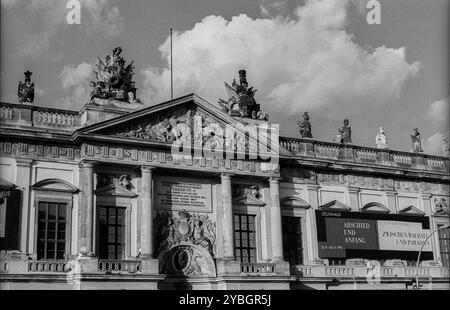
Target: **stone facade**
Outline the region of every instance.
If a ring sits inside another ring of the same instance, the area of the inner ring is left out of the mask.
[[[91,101],[78,112],[14,104],[0,104],[0,179],[3,227],[3,245],[0,268],[1,289],[17,289],[38,286],[42,288],[177,289],[226,289],[375,288],[379,285],[394,288],[407,288],[416,275],[416,269],[400,258],[400,265],[391,266],[388,259],[369,259],[343,256],[341,266],[319,255],[317,212],[321,210],[355,213],[427,218],[430,230],[449,224],[449,158],[430,155],[356,146],[349,143],[333,143],[304,138],[279,137],[279,164],[275,166],[258,157],[228,158],[197,156],[196,147],[217,149],[222,139],[237,153],[251,149],[249,141],[226,135],[224,129],[228,125],[236,127],[247,120],[220,110],[195,95],[188,95],[156,106],[128,105],[121,102],[100,106]],[[65,233],[58,238],[64,246],[59,259],[43,259],[40,250],[42,240],[40,207],[51,203],[65,206]],[[436,234],[431,237],[431,254],[418,270],[424,286],[448,289],[449,275],[441,255],[440,242]],[[117,231],[121,230],[119,257],[111,258],[111,251],[103,248],[103,231],[102,212],[113,212]],[[285,217],[299,222],[300,263],[290,263],[286,256]],[[245,239],[236,239],[237,231],[251,232],[253,246],[245,248],[250,252],[247,262],[238,252]],[[188,143],[193,146],[194,154],[176,156],[172,150],[173,142]],[[378,266],[379,277],[373,277],[370,265]],[[252,227],[236,227],[245,218]],[[201,117],[198,130],[194,131],[195,117]],[[251,119],[254,123],[268,121]]]

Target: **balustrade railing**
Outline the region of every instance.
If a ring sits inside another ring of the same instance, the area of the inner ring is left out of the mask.
[[[116,260],[99,260],[98,265],[98,271],[105,272],[123,272],[130,273],[141,272],[142,270],[141,261],[136,261]]]
[[[292,154],[292,156],[317,158],[322,159],[338,160],[342,162],[356,162],[366,164],[397,167],[411,169],[422,169],[438,171],[445,171],[449,169],[449,159],[444,157],[434,156],[418,153],[410,153],[406,152],[382,149],[351,145],[345,145],[336,143],[319,141],[308,139],[304,139],[285,137],[280,137],[280,146]]]
[[[275,264],[271,263],[241,263],[241,273],[252,274],[260,274],[275,273]]]
[[[71,271],[75,269],[73,263],[65,261],[64,262],[50,261],[29,261],[28,264],[28,272],[35,273],[35,272],[40,273],[66,273]]]

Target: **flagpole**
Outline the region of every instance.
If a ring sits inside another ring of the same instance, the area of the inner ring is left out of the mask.
[[[173,63],[172,46],[172,34],[173,30],[174,29],[170,28],[170,61],[171,79],[171,100],[173,100]]]

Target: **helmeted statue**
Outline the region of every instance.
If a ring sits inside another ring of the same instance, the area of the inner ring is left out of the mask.
[[[413,134],[412,132],[411,136],[412,152],[418,153],[423,152],[423,150],[421,144],[421,139],[420,134],[418,128],[414,128],[416,129],[413,129]]]
[[[239,70],[239,85],[234,79],[231,86],[225,82],[225,85],[229,98],[227,101],[221,99],[220,98],[218,102],[222,111],[226,112],[232,116],[236,116],[255,119],[268,121],[269,117],[266,113],[262,112],[260,108],[260,104],[257,104],[254,98],[254,96],[257,90],[254,90],[252,86],[249,89],[245,70]]]
[[[32,72],[28,71],[26,71],[25,73],[24,71],[25,78],[24,82],[20,81],[19,80],[18,91],[18,97],[19,103],[32,103],[34,100],[34,83],[31,82],[31,78]]]
[[[304,112],[303,117],[303,121],[298,121],[299,131],[302,138],[313,138],[311,130],[311,124],[309,120],[310,118],[308,112]]]
[[[98,58],[97,71],[94,71],[97,80],[91,82],[91,102],[96,100],[94,98],[103,99],[111,99],[131,103],[140,103],[140,99],[136,99],[136,90],[135,83],[132,79],[134,74],[133,69],[134,71],[133,61],[125,67],[125,59],[121,56],[122,52],[121,47],[117,47],[112,51],[112,55],[106,55],[104,60]]]
[[[377,148],[380,149],[388,149],[388,145],[387,140],[383,127],[379,127],[379,130],[375,138],[375,143]]]

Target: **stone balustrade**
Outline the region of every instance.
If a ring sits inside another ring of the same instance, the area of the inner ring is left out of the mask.
[[[241,263],[241,274],[274,274],[275,272],[275,264],[273,263]]]
[[[31,273],[66,273],[71,271],[74,270],[74,264],[70,262],[64,261],[59,262],[57,261],[44,261],[41,260],[37,261],[29,261],[28,264],[28,272]]]
[[[5,106],[1,106],[0,109],[0,118],[3,119],[12,119],[13,115],[13,109],[11,107]]]
[[[285,137],[280,137],[280,146],[290,152],[292,157],[311,158],[323,160],[338,161],[344,163],[361,163],[367,165],[371,165],[392,167],[440,172],[446,172],[450,171],[450,158],[439,156],[399,151],[381,149],[352,145],[332,143],[332,142],[317,141],[310,139],[304,139]]]
[[[36,115],[34,118],[36,123],[47,124],[59,125],[63,126],[67,126],[71,127],[74,126],[76,115],[72,114],[62,113],[47,111],[35,111]]]
[[[25,105],[0,103],[0,119],[6,123],[9,124],[34,127],[42,128],[44,127],[64,129],[74,129],[80,127],[81,117],[77,111],[72,111],[49,108],[44,108],[31,105]]]
[[[110,272],[119,273],[130,273],[141,272],[142,270],[141,261],[136,261],[114,260],[99,260],[98,265],[98,271],[110,273]]]
[[[445,267],[421,267],[417,268],[413,266],[380,266],[369,268],[365,266],[338,266],[314,265],[310,266],[306,265],[298,265],[293,268],[295,276],[302,278],[373,278],[408,278],[413,279],[417,275],[421,278],[449,278],[449,270]]]

